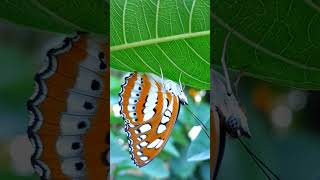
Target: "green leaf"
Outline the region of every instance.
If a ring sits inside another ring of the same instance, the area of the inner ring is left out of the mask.
[[[193,162],[191,162],[187,161],[186,156],[186,151],[184,148],[183,152],[184,151],[181,157],[182,158],[175,158],[170,162],[171,166],[174,173],[174,174],[178,175],[181,179],[185,179],[193,174],[195,170],[196,166],[197,165]]]
[[[120,175],[118,176],[114,179],[121,180],[142,180],[147,179],[147,178],[139,176],[129,175]]]
[[[190,145],[187,153],[188,161],[199,161],[203,160],[210,159],[210,141],[206,134],[205,134],[203,130],[201,130],[199,134],[194,141],[192,141]],[[207,121],[206,126],[208,128],[208,132],[210,132],[209,126],[210,128],[210,123],[211,122]]]
[[[176,147],[175,147],[173,143],[173,139],[171,137],[166,144],[164,148],[164,152],[165,151],[176,157],[179,157],[180,156],[179,152]]]
[[[205,179],[210,179],[210,170],[211,172],[210,167],[210,163],[208,162],[206,163],[202,163],[200,167],[200,174],[202,178],[202,179],[207,180]]]
[[[226,52],[227,64],[230,69],[245,71],[247,75],[282,85],[306,89],[320,89],[320,63],[319,59],[320,53],[320,28],[319,1],[297,1],[285,0],[279,1],[275,0],[265,1],[266,2],[251,0],[239,0],[237,1],[214,1],[213,24],[214,31],[213,46],[213,62],[216,66],[220,66],[223,42],[228,32],[232,31]]]
[[[71,33],[77,31],[89,32],[99,34],[105,35],[107,31],[107,25],[109,24],[107,20],[108,15],[106,14],[107,10],[107,5],[106,0],[67,0],[69,1],[52,0],[48,1],[48,0],[12,0],[8,1],[0,1],[0,17],[7,20],[15,23],[33,27],[36,28],[49,31],[67,33]]]
[[[138,2],[121,0],[111,0],[110,35],[111,52],[110,59],[111,67],[125,71],[151,72],[160,76],[160,66],[165,77],[174,81],[178,82],[180,74],[182,75],[181,79],[182,83],[201,89],[209,89],[210,85],[209,67],[210,51],[210,18],[209,14],[210,4],[210,0],[198,1],[179,1],[163,0],[159,1],[153,0],[142,0]]]
[[[116,140],[116,138],[112,132],[110,132],[110,145],[111,143],[110,150],[110,163],[112,164],[121,162],[128,159],[130,157],[129,153],[122,148],[118,143]]]
[[[158,178],[165,178],[169,177],[169,171],[165,166],[164,162],[161,160],[157,158],[153,160],[148,164],[148,165],[141,168],[140,169],[141,171],[150,176]]]

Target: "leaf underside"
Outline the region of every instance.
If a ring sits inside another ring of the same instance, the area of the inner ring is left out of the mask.
[[[210,0],[181,1],[163,0],[142,0],[138,1],[134,0],[112,0],[110,4],[111,15],[110,20],[110,45],[111,43],[110,52],[110,61],[111,67],[124,71],[133,72],[131,71],[149,72],[160,75],[160,67],[165,77],[172,80],[178,82],[181,73],[181,83],[201,89],[209,89],[210,81],[209,70],[210,72],[210,15]]]
[[[77,31],[88,32],[96,34],[106,35],[107,30],[108,20],[107,9],[107,0],[70,0],[66,1],[54,0],[16,0],[0,1],[0,18],[4,19],[8,21],[27,26],[30,26],[39,29],[53,32],[68,33],[72,33]]]
[[[214,1],[214,14],[212,15],[214,32],[213,42],[211,47],[213,56],[212,62],[215,68],[221,67],[220,65],[223,43],[227,33],[232,31],[228,44],[226,55],[227,65],[229,69],[240,71],[244,71],[247,75],[281,85],[286,86],[290,86],[303,89],[320,89],[320,63],[319,59],[320,55],[320,4],[310,0],[300,1],[293,1],[289,0],[279,1],[274,0],[266,1],[241,0],[239,1]]]

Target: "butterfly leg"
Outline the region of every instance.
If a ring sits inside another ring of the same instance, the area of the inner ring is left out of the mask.
[[[161,67],[160,64],[158,64],[159,66],[161,76],[162,82],[163,88],[165,84],[164,81],[163,72]]]
[[[224,43],[223,51],[222,53],[221,62],[225,77],[227,85],[227,91],[228,95],[229,95],[233,94],[232,90],[229,76],[228,71],[225,60],[225,56],[227,45],[228,40],[231,34],[231,32],[229,32],[226,37]]]
[[[238,93],[239,85],[241,79],[244,75],[244,71],[241,71],[237,77],[237,78],[233,85],[234,85],[235,89],[235,93],[236,97],[238,97]]]
[[[161,73],[162,82],[164,80],[162,68],[161,67],[159,63],[160,75]]]

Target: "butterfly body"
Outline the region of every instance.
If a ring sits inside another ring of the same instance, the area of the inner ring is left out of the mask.
[[[151,73],[143,73],[135,72],[126,77],[120,93],[119,92],[120,99],[119,104],[121,107],[121,114],[125,122],[125,130],[127,134],[130,154],[132,159],[137,166],[141,167],[147,164],[157,156],[163,148],[168,139],[178,116],[181,104],[184,105],[188,103],[185,95],[181,87],[176,83],[170,80],[165,80]]]
[[[235,138],[243,136],[250,137],[250,132],[247,121],[247,117],[246,116],[240,107],[240,106],[234,94],[229,94],[226,87],[226,81],[222,75],[218,72],[214,70],[212,72],[212,91],[213,95],[212,96],[214,99],[214,106],[218,109],[218,113],[220,113],[224,119],[224,123],[227,131],[230,136]]]
[[[226,82],[225,78],[218,72],[212,69],[211,70],[211,100],[211,116],[213,119],[214,123],[211,123],[214,129],[212,137],[214,142],[211,142],[212,160],[212,165],[213,172],[210,179],[216,179],[220,166],[221,162],[223,158],[224,151],[226,138],[226,134],[229,134],[231,137],[236,138],[243,136],[250,137],[250,133],[247,122],[247,118],[241,109],[236,98],[232,93],[228,93]]]

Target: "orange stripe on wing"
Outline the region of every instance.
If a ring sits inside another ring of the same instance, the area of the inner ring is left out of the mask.
[[[44,120],[38,134],[40,136],[43,146],[43,150],[40,158],[49,168],[51,172],[50,174],[50,178],[55,179],[68,179],[68,177],[63,174],[60,167],[60,158],[56,151],[56,142],[60,133],[59,125],[61,113],[65,111],[66,107],[66,103],[65,101],[68,95],[68,91],[67,90],[72,88],[75,82],[76,77],[80,60],[84,59],[88,54],[85,52],[81,52],[79,53],[78,49],[73,46],[67,53],[61,54],[56,56],[57,64],[58,70],[57,68],[56,74],[54,74],[46,81],[47,87],[47,96],[50,97],[45,100],[40,104],[39,108],[42,114]],[[74,43],[76,45],[81,48],[86,49],[87,43],[86,45],[87,36],[81,36],[79,40]],[[57,101],[52,99],[53,97],[56,99],[63,101]],[[73,60],[72,62],[70,58]],[[69,72],[68,74],[65,72]]]
[[[161,151],[165,145],[168,140],[176,120],[179,112],[179,106],[180,106],[178,97],[174,96],[173,97],[171,93],[166,93],[166,96],[169,101],[169,105],[168,106],[172,103],[173,103],[173,110],[172,115],[170,119],[166,124],[166,129],[163,133],[159,134],[157,134],[157,129],[161,122],[161,120],[163,116],[162,111],[162,107],[161,109],[161,116],[154,116],[150,121],[152,125],[152,129],[146,133],[147,135],[146,141],[150,144],[151,143],[155,140],[158,139],[164,140],[163,144],[157,149],[155,148],[151,148],[143,147],[141,151],[145,155],[149,158],[147,163],[139,159],[138,161],[141,167],[145,165],[155,158]],[[162,95],[161,99],[165,100]]]
[[[85,60],[95,60],[96,56],[89,55],[87,52],[89,39],[86,34],[82,34],[76,39],[67,38],[64,45],[60,48],[53,49],[49,51],[48,55],[51,65],[47,69],[36,76],[36,81],[40,88],[39,93],[31,98],[28,104],[28,108],[35,116],[34,120],[28,129],[28,136],[34,141],[38,135],[41,141],[35,141],[38,149],[42,147],[42,153],[36,150],[32,158],[33,164],[43,169],[47,169],[46,166],[50,170],[49,179],[71,179],[62,173],[61,165],[63,157],[57,153],[57,141],[61,134],[60,127],[60,123],[62,114],[67,111],[67,100],[70,94],[70,89],[74,88],[81,67],[80,64]],[[90,120],[92,124],[86,134],[82,135],[83,147],[83,154],[78,157],[85,159],[86,169],[86,174],[85,179],[105,179],[108,171],[103,156],[108,147],[105,137],[109,128],[107,120],[109,110],[107,97],[109,88],[109,78],[103,73],[98,73],[103,82],[104,92],[98,99],[98,109],[95,115]],[[54,65],[56,61],[56,69],[52,69]],[[41,178],[47,179],[47,174]],[[42,100],[41,96],[46,98]],[[45,166],[41,165],[43,161]],[[100,63],[97,59],[97,63]],[[40,156],[38,160],[38,155]]]
[[[142,123],[143,121],[144,115],[143,110],[145,102],[151,87],[151,84],[149,79],[147,75],[145,74],[143,74],[142,77],[142,81],[143,81],[141,89],[142,89],[140,95],[138,102],[136,106],[136,111],[137,115],[138,123]]]
[[[125,116],[125,118],[129,120],[132,124],[133,121],[131,117],[129,115],[128,107],[129,103],[129,99],[131,95],[131,92],[135,84],[135,82],[137,79],[137,73],[135,73],[126,79],[127,83],[126,85],[122,85],[123,91],[122,96],[122,111]]]
[[[155,126],[161,121],[162,117],[163,99],[163,95],[161,86],[157,81],[156,84],[158,91],[158,102],[155,108],[156,108],[156,113],[153,117],[152,119],[151,119],[147,122],[141,123],[133,128],[128,128],[129,133],[130,131],[132,142],[133,140],[132,148],[132,152],[135,158],[133,159],[136,165],[140,167],[141,167],[147,164],[137,156],[137,152],[139,151],[143,151],[144,148],[141,147],[141,150],[137,149],[137,147],[135,146],[139,145],[140,142],[137,140],[138,136],[136,135],[135,130],[136,129],[147,123],[151,123],[152,129],[149,131],[148,132],[139,134],[139,136],[145,134],[147,135],[147,140],[146,138],[147,142],[149,137],[149,141],[150,139],[156,131],[157,128]],[[156,155],[155,156],[151,158],[153,159]]]

